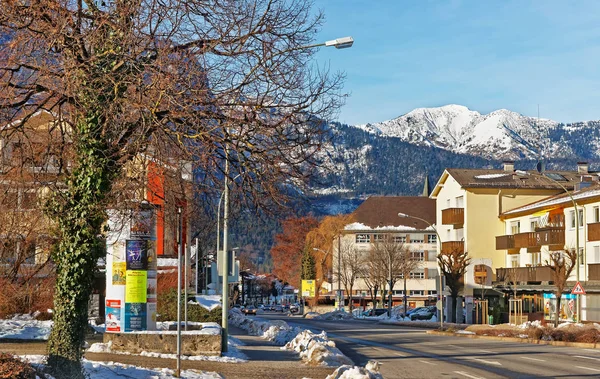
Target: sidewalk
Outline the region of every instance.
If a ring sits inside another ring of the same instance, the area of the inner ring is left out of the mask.
[[[256,336],[250,336],[243,330],[230,326],[230,334],[243,342],[246,346],[238,346],[239,350],[248,356],[249,360],[245,363],[226,363],[218,362],[181,360],[181,369],[194,369],[218,373],[227,379],[268,379],[272,378],[283,379],[309,378],[316,379],[324,379],[336,369],[332,367],[309,366],[302,363],[295,352],[282,350],[271,342]],[[103,353],[86,353],[84,358],[95,361],[110,361],[150,368],[176,368],[176,360],[170,359],[130,355]],[[19,355],[38,354],[46,354],[46,343],[38,341],[24,342],[4,342],[0,339],[0,351]],[[100,341],[88,341],[91,343]]]

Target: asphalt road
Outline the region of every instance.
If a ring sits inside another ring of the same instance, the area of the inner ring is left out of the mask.
[[[363,365],[369,360],[378,360],[381,364],[381,372],[386,379],[401,378],[468,378],[472,379],[513,378],[600,378],[600,349],[590,349],[531,344],[427,334],[426,329],[380,324],[373,321],[325,321],[304,319],[298,316],[289,317],[281,314],[265,313],[256,317],[268,319],[282,319],[292,325],[299,326],[318,332],[325,329],[330,339],[335,341],[338,348],[358,365]]]

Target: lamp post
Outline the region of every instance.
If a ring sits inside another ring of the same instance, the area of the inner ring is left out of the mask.
[[[441,306],[439,312],[440,326],[440,330],[443,330],[443,290],[442,285],[443,287],[442,274],[442,268],[440,264],[439,269],[439,278],[440,298]],[[419,217],[406,214],[401,212],[397,215],[402,218],[410,218],[414,219],[419,220],[427,224],[433,230],[436,235],[440,245],[439,254],[441,254],[441,238],[437,230],[431,223],[424,219]]]
[[[527,171],[523,171],[517,170],[517,174],[521,174],[525,173],[526,175],[542,177],[549,180],[558,185],[562,188],[569,197],[571,201],[574,208],[575,216],[576,242],[576,281],[579,282],[580,280],[580,240],[579,233],[580,235],[579,211],[578,206],[570,191],[566,187],[556,180],[555,180],[550,177],[545,175],[540,171],[536,174]],[[580,294],[576,294],[576,322],[579,323],[580,321],[581,307]]]

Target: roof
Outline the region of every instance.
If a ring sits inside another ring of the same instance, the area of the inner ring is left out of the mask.
[[[436,214],[436,201],[427,197],[411,196],[371,196],[360,205],[353,213],[354,221],[367,227],[373,229],[377,229],[405,227],[408,229],[423,230],[429,229],[430,224],[435,224]],[[418,219],[407,217],[399,217],[397,213],[402,213],[424,219],[427,223]]]
[[[504,188],[511,189],[550,189],[563,190],[562,186],[569,190],[573,190],[576,183],[581,181],[581,175],[598,175],[593,173],[583,174],[576,171],[545,171],[542,173],[530,170],[520,170],[508,171],[501,169],[446,169],[442,175],[431,195],[434,199],[436,197],[448,176],[452,176],[459,184],[463,188],[493,188],[500,189]],[[551,176],[554,180],[550,179]]]
[[[572,206],[574,201],[578,205],[595,201],[600,201],[600,183],[594,183],[594,185],[580,190],[567,193],[564,193],[546,198],[529,204],[518,207],[502,213],[501,217],[510,218],[546,210],[562,207],[568,207]]]

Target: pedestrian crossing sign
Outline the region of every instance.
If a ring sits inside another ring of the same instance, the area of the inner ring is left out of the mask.
[[[581,295],[586,293],[582,286],[580,282],[578,281],[572,291],[572,294]]]

